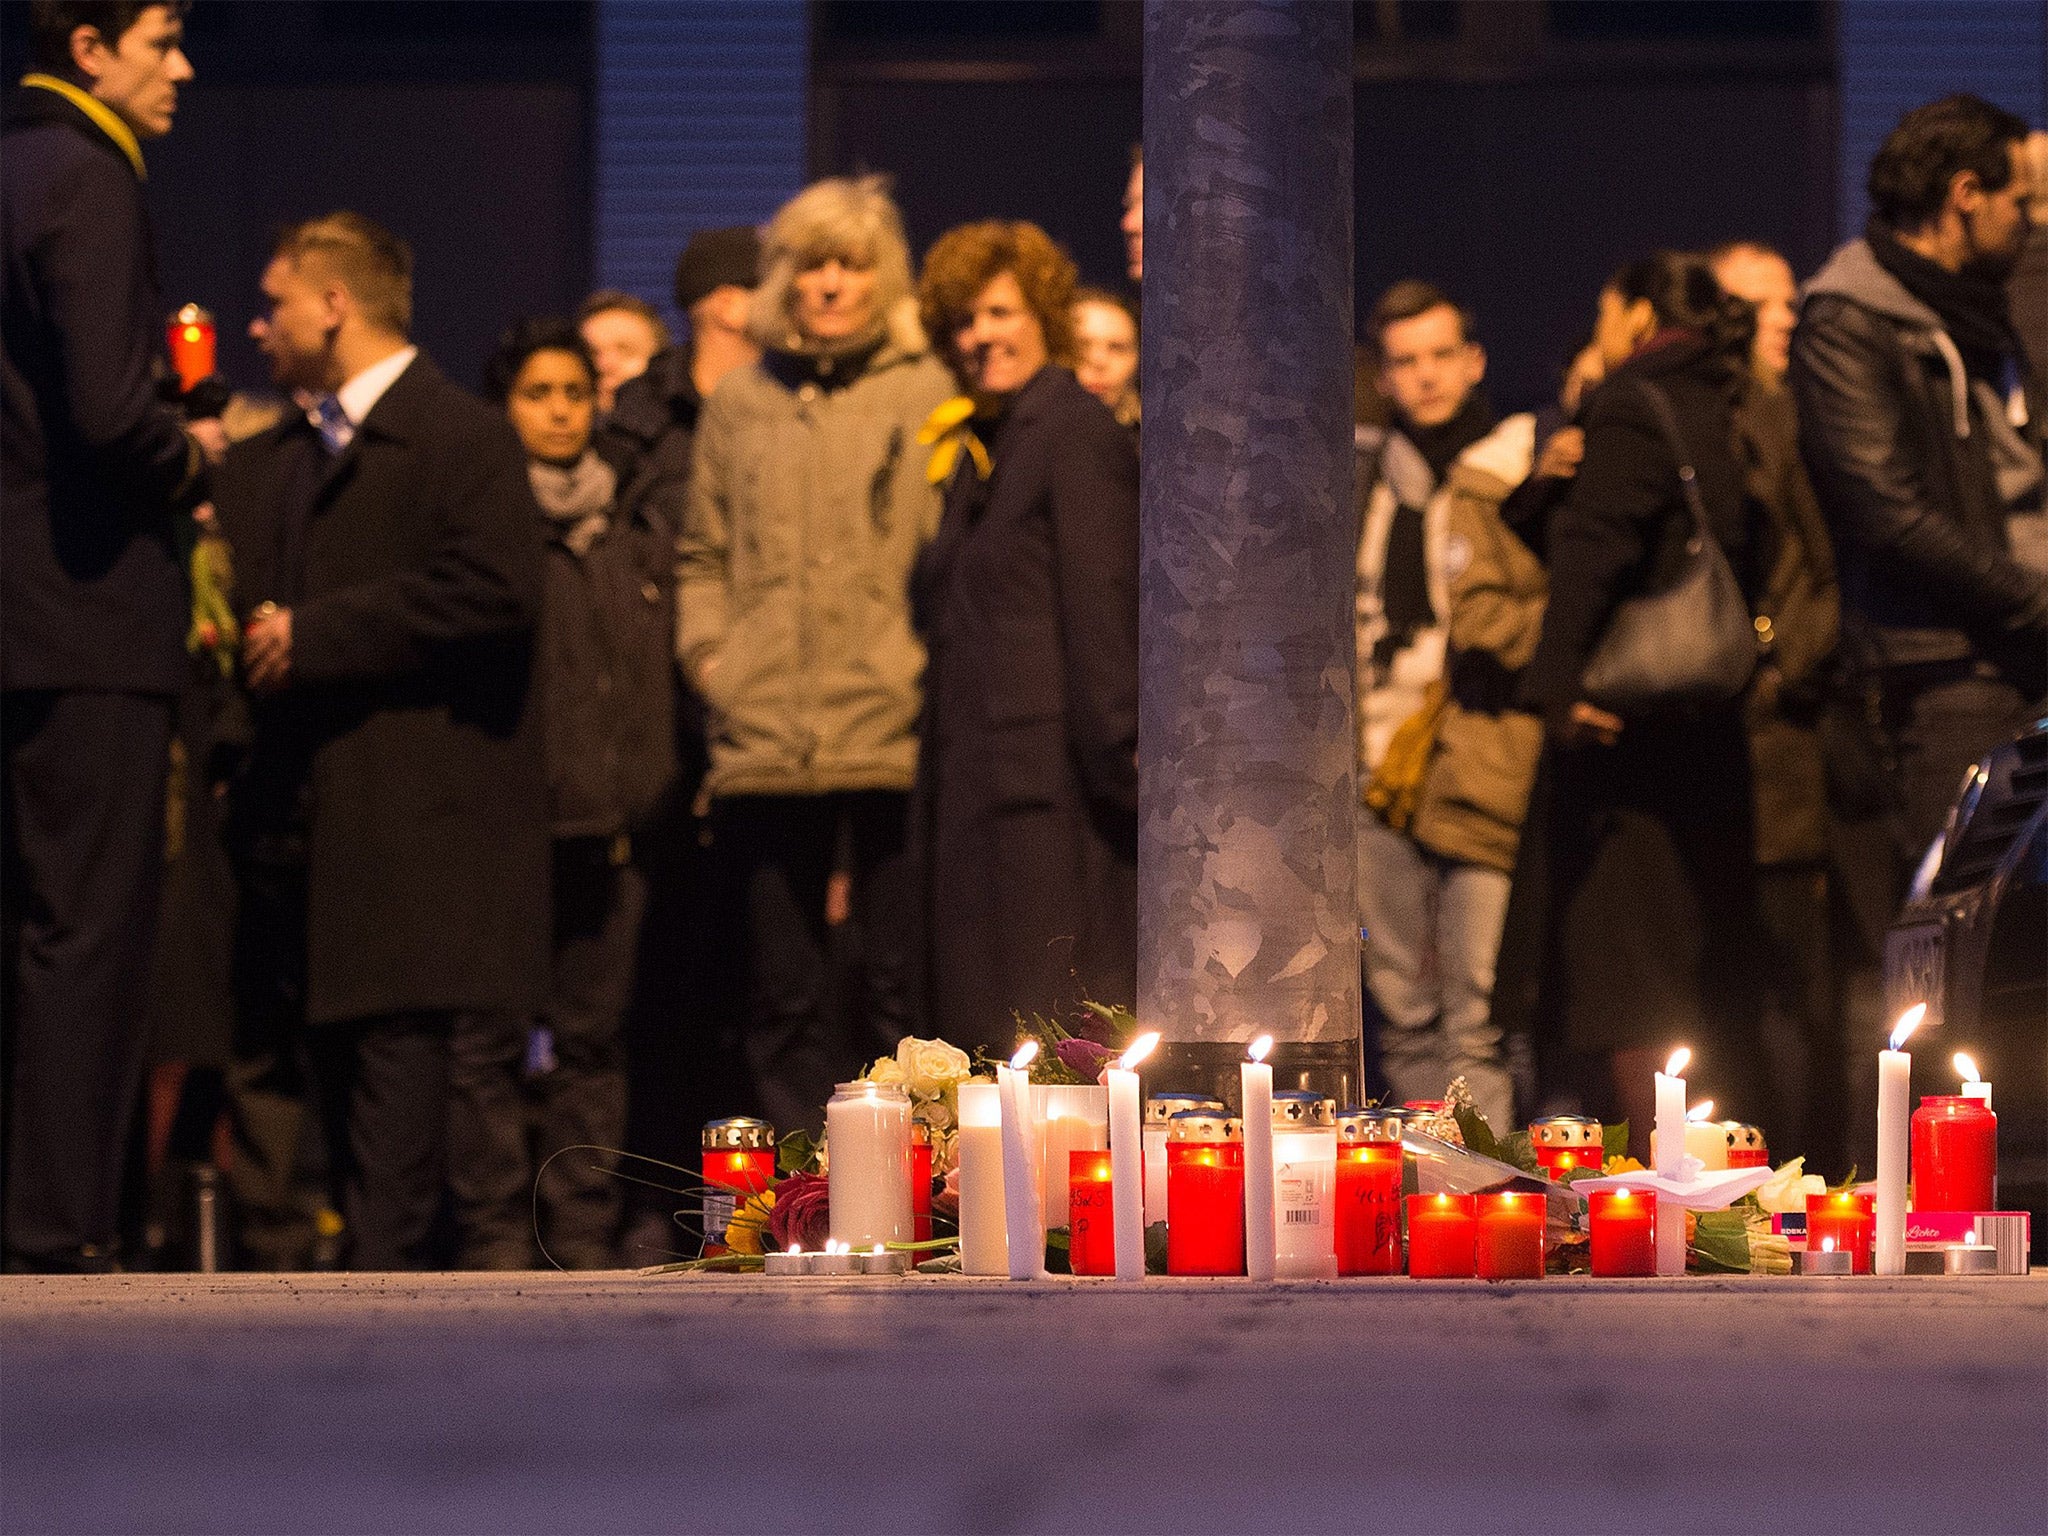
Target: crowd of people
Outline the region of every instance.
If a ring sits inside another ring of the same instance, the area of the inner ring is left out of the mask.
[[[691,235],[674,272],[680,342],[643,298],[615,291],[507,329],[474,396],[411,344],[411,252],[396,234],[345,210],[283,230],[257,283],[276,406],[237,427],[162,381],[139,146],[169,129],[185,62],[179,5],[38,0],[40,66],[9,103],[5,163],[5,614],[8,1062],[6,1257],[13,1267],[88,1270],[116,1263],[125,1159],[166,933],[211,933],[226,962],[222,1162],[241,1264],[524,1267],[540,1252],[572,1268],[652,1259],[605,1148],[688,1158],[626,1020],[652,966],[680,968],[696,1028],[723,1014],[750,1108],[785,1130],[817,1127],[833,1087],[908,1032],[1003,1050],[1015,1014],[1136,1000],[1139,398],[1137,296],[1080,286],[1073,260],[1037,225],[992,219],[947,231],[916,265],[885,180],[830,177],[803,190],[764,224]],[[2022,121],[1959,96],[1909,114],[1871,168],[1872,224],[1799,293],[1785,260],[1760,244],[1649,254],[1614,273],[1555,402],[1502,419],[1488,402],[1475,318],[1426,281],[1396,283],[1363,326],[1358,471],[1358,885],[1370,1052],[1393,1097],[1433,1097],[1460,1074],[1494,1123],[1568,1104],[1646,1122],[1637,1057],[1676,1037],[1695,1044],[1700,1078],[1796,1149],[1824,1139],[1854,980],[1965,765],[2024,722],[2048,686],[2040,383],[2004,291],[2048,202]],[[1741,689],[1679,701],[1598,686],[1618,612],[1712,560],[1739,588],[1759,661]],[[1143,157],[1134,154],[1124,221],[1130,282],[1142,282]]]

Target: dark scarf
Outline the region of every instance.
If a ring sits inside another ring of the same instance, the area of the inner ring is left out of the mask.
[[[1955,274],[1905,246],[1889,226],[1873,216],[1866,225],[1866,240],[1877,262],[1914,296],[1934,310],[1959,351],[1969,374],[1999,386],[2003,376],[2002,358],[2020,355],[2021,349],[2011,321],[2006,292],[2001,280],[1967,270]]]
[[[616,492],[616,474],[594,451],[587,450],[573,465],[563,466],[539,460],[529,460],[529,475],[536,502],[565,545],[580,560],[609,526]]]
[[[1420,453],[1430,469],[1433,481],[1439,484],[1462,452],[1488,435],[1498,423],[1495,411],[1481,390],[1474,390],[1455,416],[1435,427],[1417,427],[1401,419],[1397,428]]]

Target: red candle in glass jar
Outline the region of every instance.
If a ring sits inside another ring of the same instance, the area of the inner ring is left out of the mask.
[[[1545,1262],[1546,1197],[1532,1192],[1502,1191],[1478,1195],[1476,1243],[1476,1271],[1479,1278],[1492,1280],[1542,1278]]]
[[[187,304],[174,313],[166,323],[166,340],[170,363],[179,380],[181,389],[188,391],[199,382],[213,375],[216,368],[216,329],[210,313],[197,304]]]
[[[1421,1278],[1448,1278],[1471,1277],[1476,1273],[1477,1203],[1476,1196],[1440,1193],[1411,1196],[1407,1198],[1409,1275]]]
[[[1231,1136],[1237,1122],[1200,1112],[1182,1112],[1171,1119],[1167,1145],[1168,1273],[1175,1275],[1241,1275],[1245,1273],[1244,1162],[1241,1127]]]
[[[1729,1169],[1769,1166],[1769,1153],[1763,1130],[1755,1125],[1730,1120],[1723,1123],[1728,1139],[1728,1165]]]
[[[1529,1133],[1532,1152],[1540,1168],[1552,1177],[1577,1169],[1591,1169],[1597,1172],[1603,1166],[1603,1127],[1601,1122],[1582,1115],[1563,1114],[1538,1118],[1530,1123]]]
[[[1111,1153],[1101,1150],[1070,1150],[1069,1155],[1069,1231],[1071,1272],[1077,1275],[1109,1276],[1115,1273],[1112,1167]]]
[[[1340,1144],[1336,1170],[1335,1243],[1340,1276],[1399,1274],[1403,1265],[1399,1220],[1402,1168],[1400,1145]]]
[[[1806,1196],[1806,1250],[1812,1254],[1823,1251],[1831,1239],[1833,1250],[1851,1254],[1853,1272],[1864,1274],[1872,1273],[1876,1223],[1874,1194],[1851,1191],[1840,1191]]]
[[[712,1189],[703,1197],[704,1252],[708,1257],[726,1252],[721,1238],[741,1203],[772,1186],[775,1174],[774,1130],[767,1122],[750,1117],[734,1117],[707,1123],[702,1131],[702,1179]]]
[[[1589,1222],[1591,1273],[1596,1276],[1624,1277],[1653,1275],[1656,1268],[1655,1222],[1657,1201],[1651,1193],[1629,1189],[1608,1189],[1589,1193]]]
[[[1912,1208],[1917,1211],[1983,1212],[1995,1209],[1996,1150],[1997,1117],[1982,1101],[1971,1096],[1924,1095],[1911,1123]]]
[[[933,1236],[932,1205],[933,1167],[934,1154],[928,1127],[913,1121],[911,1147],[911,1193],[914,1241],[929,1242]]]

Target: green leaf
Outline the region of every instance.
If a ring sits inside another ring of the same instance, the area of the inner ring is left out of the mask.
[[[1513,1132],[1501,1139],[1499,1159],[1533,1175],[1539,1175],[1542,1169],[1535,1155],[1531,1139],[1527,1130]]]
[[[816,1172],[819,1152],[817,1144],[808,1132],[799,1129],[784,1134],[779,1141],[777,1151],[777,1166],[779,1174],[785,1177],[800,1172]]]
[[[1748,1222],[1740,1210],[1729,1210],[1698,1212],[1691,1250],[1700,1271],[1708,1273],[1748,1273],[1750,1269]]]
[[[1046,1232],[1045,1266],[1049,1274],[1072,1274],[1069,1228],[1053,1228]]]
[[[1603,1124],[1602,1133],[1603,1161],[1626,1157],[1629,1141],[1629,1122],[1625,1120],[1616,1124]]]
[[[1476,1108],[1461,1106],[1455,1110],[1455,1120],[1467,1149],[1479,1155],[1499,1161],[1504,1161],[1499,1144],[1487,1120]]]

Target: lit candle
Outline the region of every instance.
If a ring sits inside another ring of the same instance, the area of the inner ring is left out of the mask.
[[[1069,1225],[1067,1205],[1069,1154],[1077,1150],[1106,1150],[1108,1146],[1108,1097],[1101,1085],[1059,1085],[1035,1085],[1030,1091],[1037,1134],[1033,1149],[1041,1174],[1041,1205],[1048,1230]]]
[[[1652,1141],[1652,1164],[1660,1178],[1685,1180],[1685,1083],[1682,1075],[1692,1053],[1683,1046],[1671,1055],[1663,1072],[1655,1075],[1655,1128]],[[1661,1276],[1683,1276],[1685,1266],[1685,1225],[1682,1206],[1659,1195],[1656,1223],[1656,1273]]]
[[[774,1130],[767,1122],[751,1117],[734,1117],[708,1122],[701,1132],[701,1175],[707,1190],[702,1200],[704,1251],[707,1257],[726,1253],[722,1239],[741,1202],[768,1189],[775,1182]]]
[[[769,1252],[764,1255],[764,1273],[771,1276],[786,1277],[807,1276],[811,1271],[812,1255],[806,1254],[798,1244],[792,1244],[787,1252]]]
[[[907,1272],[909,1265],[909,1254],[901,1252],[888,1252],[881,1244],[875,1244],[867,1253],[854,1255],[856,1273],[874,1275],[900,1275]]]
[[[1441,1193],[1407,1197],[1409,1275],[1420,1278],[1452,1278],[1473,1277],[1476,1268],[1477,1206],[1476,1196]]]
[[[932,1215],[933,1151],[929,1127],[914,1121],[911,1128],[912,1138],[910,1146],[912,1211],[915,1242],[929,1242],[933,1235]]]
[[[1646,1192],[1622,1188],[1593,1191],[1588,1196],[1591,1274],[1599,1277],[1635,1277],[1652,1275],[1656,1268],[1655,1220],[1661,1213],[1661,1205]]]
[[[1168,1273],[1174,1275],[1242,1275],[1244,1271],[1244,1168],[1242,1138],[1238,1122],[1206,1111],[1183,1111],[1172,1117],[1166,1151],[1168,1170]]]
[[[1137,1066],[1151,1054],[1161,1037],[1156,1030],[1141,1035],[1107,1073],[1110,1103],[1110,1141],[1114,1222],[1115,1275],[1119,1281],[1136,1282],[1144,1278],[1143,1146]]]
[[[1545,1250],[1546,1197],[1532,1192],[1502,1191],[1479,1195],[1476,1240],[1476,1270],[1479,1278],[1492,1280],[1541,1278],[1544,1272]]]
[[[1336,1176],[1335,1238],[1339,1275],[1399,1274],[1402,1262],[1399,1216],[1402,1168],[1401,1122],[1397,1112],[1372,1110],[1344,1110],[1336,1117],[1339,1142]]]
[[[1980,1070],[1971,1055],[1958,1051],[1953,1056],[1954,1069],[1962,1076],[1961,1096],[1980,1101],[1986,1109],[1992,1109],[1992,1084],[1987,1080],[1982,1080]]]
[[[1995,1209],[1997,1118],[1980,1100],[1960,1096],[1924,1095],[1911,1121],[1912,1208],[1917,1211],[1987,1212]]]
[[[1007,1065],[998,1068],[1003,1156],[1003,1181],[1008,1269],[1011,1280],[1030,1280],[1043,1274],[1044,1239],[1038,1200],[1038,1178],[1029,1153],[1029,1064],[1039,1051],[1036,1040],[1024,1042]]]
[[[1686,1110],[1683,1141],[1684,1155],[1701,1163],[1701,1171],[1725,1171],[1729,1166],[1729,1140],[1725,1126],[1711,1119],[1715,1105],[1713,1100],[1703,1100]],[[1652,1165],[1661,1168],[1658,1134],[1652,1130]]]
[[[1276,1094],[1271,1117],[1274,1167],[1275,1274],[1285,1279],[1334,1279],[1339,1273],[1335,1247],[1335,1193],[1337,1140],[1332,1101],[1307,1091]]]
[[[1603,1165],[1603,1127],[1600,1121],[1578,1114],[1560,1114],[1541,1117],[1531,1122],[1529,1128],[1531,1148],[1539,1167],[1552,1178],[1571,1170],[1589,1168],[1598,1171]]]
[[[859,1272],[858,1258],[846,1243],[828,1239],[824,1252],[811,1257],[810,1274],[826,1276],[849,1275]]]
[[[1144,1216],[1147,1227],[1167,1220],[1166,1147],[1170,1122],[1173,1115],[1182,1111],[1208,1111],[1222,1118],[1227,1112],[1223,1101],[1202,1093],[1163,1091],[1152,1093],[1146,1100],[1143,1138],[1145,1187]]]
[[[186,304],[171,316],[165,329],[169,358],[182,390],[188,391],[216,371],[216,328],[210,312],[196,304]]]
[[[955,1141],[959,1170],[960,1251],[964,1274],[999,1275],[1008,1273],[1005,1199],[1004,1195],[1001,1090],[997,1083],[963,1083],[958,1090],[959,1131]]]
[[[1819,1276],[1830,1275],[1838,1276],[1852,1274],[1854,1269],[1851,1255],[1834,1247],[1834,1238],[1826,1238],[1818,1249],[1809,1246],[1802,1258],[1800,1269],[1802,1274]]]
[[[1272,1121],[1272,1068],[1264,1061],[1274,1042],[1270,1035],[1261,1035],[1249,1046],[1247,1061],[1241,1065],[1241,1099],[1244,1136],[1245,1200],[1245,1266],[1247,1275],[1254,1280],[1273,1280],[1277,1266],[1277,1232],[1274,1213],[1274,1154]]]
[[[1897,1021],[1889,1041],[1889,1048],[1880,1053],[1878,1091],[1877,1179],[1873,1271],[1880,1276],[1903,1275],[1905,1265],[1911,1056],[1901,1048],[1926,1016],[1926,1004],[1920,1003],[1906,1010]]]
[[[1809,1254],[1824,1250],[1840,1252],[1848,1256],[1853,1272],[1866,1274],[1872,1272],[1874,1238],[1876,1227],[1873,1195],[1853,1191],[1838,1191],[1806,1196],[1806,1249]]]
[[[1106,1150],[1076,1150],[1069,1153],[1069,1217],[1070,1269],[1076,1275],[1102,1276],[1115,1273],[1113,1175],[1112,1158]]]
[[[1763,1130],[1752,1124],[1732,1120],[1723,1122],[1727,1147],[1727,1166],[1731,1169],[1770,1166],[1769,1153]]]
[[[908,1242],[914,1230],[910,1181],[910,1106],[907,1092],[899,1085],[859,1081],[838,1085],[827,1109],[829,1232],[847,1254],[877,1242]]]

